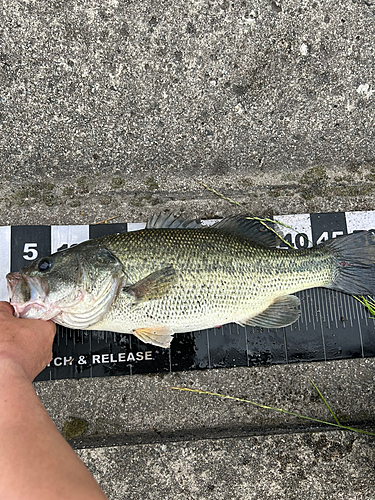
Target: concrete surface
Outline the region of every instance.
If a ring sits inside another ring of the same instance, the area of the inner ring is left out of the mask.
[[[341,422],[346,425],[375,426],[375,416],[372,410],[375,405],[375,358],[318,363],[304,363],[264,367],[240,368],[198,371],[102,378],[95,381],[88,379],[40,382],[36,383],[38,394],[57,425],[62,430],[70,418],[80,419],[89,423],[86,433],[72,441],[74,446],[96,447],[106,445],[149,443],[191,439],[208,439],[216,437],[231,437],[288,432],[292,430],[315,429],[319,427],[316,423],[239,402],[174,390],[170,387],[184,387],[219,393],[248,400],[325,420],[332,418],[309,380],[313,381],[322,392]],[[359,393],[365,395],[366,402],[357,397]],[[100,388],[100,398],[96,397]]]
[[[261,436],[237,439],[218,439],[214,441],[202,440],[191,442],[109,448],[96,451],[86,450],[78,452],[82,459],[89,465],[111,499],[153,499],[158,498],[186,500],[216,499],[220,500],[233,499],[277,499],[298,500],[308,498],[313,500],[330,499],[361,500],[374,498],[373,482],[374,478],[374,446],[367,438],[353,437],[335,432],[331,433]],[[115,480],[108,480],[110,470]],[[107,463],[104,469],[100,466],[100,462]]]
[[[245,403],[172,390],[172,386],[202,389],[241,398],[319,419],[334,422],[328,410],[311,384],[311,379],[319,388],[342,424],[374,431],[375,379],[375,359],[324,362],[253,368],[240,368],[158,375],[105,378],[94,381],[87,379],[36,383],[36,389],[43,403],[60,429],[67,432],[67,423],[74,421],[88,422],[85,433],[69,440],[112,500],[131,498],[136,500],[160,498],[173,499],[231,498],[240,499],[276,498],[289,499],[372,498],[375,479],[374,462],[374,438],[351,432],[338,432],[335,428]]]
[[[3,0],[0,27],[0,158],[2,169],[0,210],[2,223],[27,223],[34,212],[40,222],[94,222],[110,216],[138,219],[164,208],[198,216],[222,216],[232,208],[216,199],[196,182],[201,180],[246,204],[247,209],[258,214],[367,208],[373,197],[373,130],[375,89],[373,55],[375,32],[373,1],[278,2],[273,0],[164,2],[105,0],[79,0],[44,2]]]
[[[371,0],[353,0],[316,2],[264,0],[245,1],[207,0],[185,2],[140,0],[55,0],[51,2],[3,0],[0,9],[0,224],[48,224],[91,223],[119,215],[116,221],[143,221],[148,215],[165,209],[189,216],[213,218],[245,210],[259,215],[346,210],[374,210],[374,102],[375,3]],[[324,418],[330,417],[307,381],[313,378],[343,421],[374,429],[373,360],[353,360],[307,365],[198,372],[162,378],[153,376],[40,383],[36,387],[52,416],[97,477],[110,498],[323,498],[374,499],[373,438],[325,430],[304,422],[237,403],[170,391],[171,382],[222,391]],[[242,210],[204,189],[198,180],[245,205]]]

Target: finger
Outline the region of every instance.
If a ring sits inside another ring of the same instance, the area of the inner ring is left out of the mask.
[[[11,314],[13,317],[14,312],[14,308],[13,307],[9,302],[1,301],[0,302],[0,314],[4,314],[7,315]]]
[[[37,319],[22,319],[22,326],[26,328],[32,328],[34,331],[43,335],[47,335],[48,337],[53,338],[56,332],[56,324],[50,320],[48,321]]]
[[[49,331],[54,336],[56,332],[56,325],[53,321],[49,320],[50,321],[44,321],[42,322],[46,325],[46,329],[48,326]],[[41,321],[43,320],[38,320]]]

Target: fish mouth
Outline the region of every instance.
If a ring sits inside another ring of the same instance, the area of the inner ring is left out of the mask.
[[[52,311],[45,303],[48,292],[48,282],[42,278],[34,276],[28,276],[20,272],[13,272],[6,275],[8,289],[10,294],[10,302],[14,309],[16,317],[25,318],[43,319],[46,320],[50,319],[56,315],[56,310]]]
[[[36,301],[29,301],[28,303],[22,304],[18,304],[14,302],[11,302],[12,307],[13,306],[15,313],[14,315],[19,318],[24,318],[43,319],[45,320],[52,319],[50,314],[46,315],[47,309],[44,305]]]
[[[7,282],[7,286],[10,293],[10,297],[12,297],[14,293],[15,288],[19,281],[21,276],[21,273],[19,272],[15,272],[11,273],[8,273],[6,276]]]

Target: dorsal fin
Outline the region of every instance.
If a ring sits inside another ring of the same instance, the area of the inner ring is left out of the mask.
[[[174,228],[172,229],[181,228],[189,229],[196,228],[203,228],[200,222],[196,220],[186,220],[181,217],[176,217],[172,214],[159,213],[152,216],[148,221],[146,227],[147,229],[166,228]]]
[[[262,223],[250,217],[241,215],[229,217],[217,222],[209,227],[217,230],[243,237],[253,242],[268,247],[276,247],[280,241],[279,237]],[[187,220],[168,213],[160,213],[152,216],[148,221],[146,227],[148,229],[156,229],[165,228],[174,229],[178,228],[189,229],[200,229],[204,228],[208,229],[207,226],[203,226],[200,221],[194,220]]]
[[[240,236],[260,245],[268,247],[276,247],[280,241],[279,237],[272,231],[259,221],[247,216],[233,216],[224,219],[211,226],[211,228],[224,232]]]

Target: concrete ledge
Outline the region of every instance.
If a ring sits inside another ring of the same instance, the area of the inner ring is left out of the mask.
[[[81,427],[80,435],[68,435],[75,447],[92,447],[204,439],[312,431],[321,430],[316,423],[244,403],[208,396],[171,390],[171,386],[194,388],[234,396],[323,420],[333,421],[331,415],[311,384],[310,379],[318,386],[342,424],[374,428],[375,419],[372,409],[375,402],[375,359],[356,359],[328,362],[246,368],[239,368],[159,375],[136,376],[42,382],[35,383],[37,392],[57,426],[62,430],[74,419],[87,422],[87,427]]]
[[[258,215],[372,208],[374,155],[372,130],[374,111],[373,55],[375,35],[374,4],[370,1],[287,2],[256,0],[250,4],[224,1],[180,2],[117,1],[73,0],[68,2],[32,3],[6,2],[1,9],[2,29],[0,43],[0,162],[2,170],[0,224],[31,223],[30,217],[37,216],[38,223],[90,223],[118,215],[131,222],[165,209],[198,217],[227,215],[231,207],[203,191],[195,179],[202,180],[245,205],[246,209]]]
[[[255,436],[247,438],[207,440],[188,442],[126,446],[92,450],[82,450],[77,452],[94,474],[111,500],[121,500],[128,498],[139,500],[161,498],[165,499],[194,500],[208,499],[223,500],[231,499],[240,500],[276,499],[297,500],[304,498],[314,500],[361,500],[374,498],[374,444],[371,438],[339,432],[320,432],[289,435]]]

